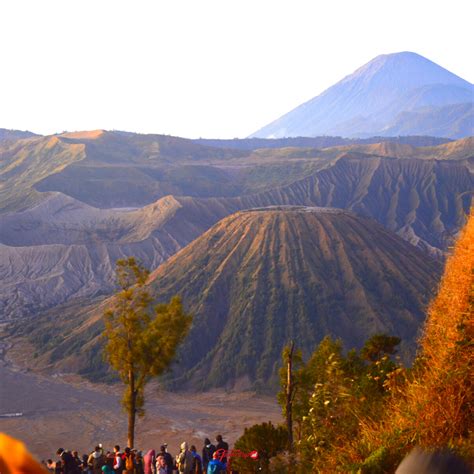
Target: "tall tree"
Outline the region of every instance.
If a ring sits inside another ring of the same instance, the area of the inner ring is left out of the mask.
[[[161,374],[168,368],[174,357],[178,346],[187,335],[192,318],[184,312],[180,298],[175,295],[168,304],[162,304],[152,307],[153,299],[145,285],[149,272],[132,257],[117,262],[117,278],[120,290],[114,299],[114,305],[104,313],[105,326],[104,337],[106,338],[105,357],[112,369],[116,371],[125,385],[125,389],[122,404],[128,415],[128,446],[133,448],[134,440],[136,416],[144,414],[144,388],[151,378]]]
[[[287,353],[287,381],[285,389],[286,393],[286,406],[285,410],[286,414],[286,422],[288,438],[288,448],[292,453],[293,449],[293,435],[292,414],[293,410],[292,407],[294,396],[295,389],[293,377],[293,360],[294,352],[295,348],[294,341],[291,341]]]

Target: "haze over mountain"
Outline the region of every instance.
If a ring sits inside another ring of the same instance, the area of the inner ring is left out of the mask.
[[[378,56],[316,97],[301,105],[254,133],[252,137],[272,138],[326,135],[335,135],[347,137],[359,137],[397,135],[434,135],[455,138],[467,137],[474,134],[474,86],[468,82],[418,54],[410,52],[402,52]]]
[[[370,333],[383,332],[398,335],[404,340],[404,349],[410,353],[424,314],[424,309],[439,276],[441,264],[375,222],[344,211],[290,206],[281,208],[266,208],[236,213],[222,220],[159,267],[149,278],[149,291],[162,302],[179,293],[187,308],[194,316],[191,332],[180,352],[179,362],[172,375],[174,387],[210,388],[216,386],[264,388],[269,382],[275,382],[283,345],[294,338],[307,354],[327,334],[342,338],[346,347],[360,346]],[[107,305],[113,304],[113,299],[87,307],[64,307],[18,327],[36,346],[39,366],[51,364],[61,372],[74,370],[95,378],[105,375],[98,351],[102,312]],[[37,341],[56,341],[45,344]]]

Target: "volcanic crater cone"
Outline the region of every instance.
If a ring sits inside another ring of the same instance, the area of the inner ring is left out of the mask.
[[[292,338],[307,355],[322,338],[328,334],[342,339],[346,348],[360,347],[370,334],[383,332],[401,337],[406,351],[413,347],[420,324],[423,320],[425,307],[438,280],[440,264],[407,242],[370,219],[362,218],[342,210],[288,206],[257,209],[238,212],[222,220],[159,267],[150,277],[149,288],[161,301],[180,293],[187,309],[194,315],[192,330],[180,352],[179,361],[171,377],[176,388],[207,388],[218,386],[241,388],[270,386],[276,382],[282,349]]]

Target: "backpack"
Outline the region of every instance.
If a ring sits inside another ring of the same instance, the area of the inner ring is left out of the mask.
[[[134,469],[134,465],[132,455],[129,455],[125,457],[125,469],[128,470],[132,470]]]

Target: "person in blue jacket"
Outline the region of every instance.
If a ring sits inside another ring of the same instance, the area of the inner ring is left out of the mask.
[[[209,462],[207,469],[207,474],[212,474],[221,473],[226,471],[226,464],[225,464],[218,459],[219,455],[216,451],[213,455],[213,459]]]

